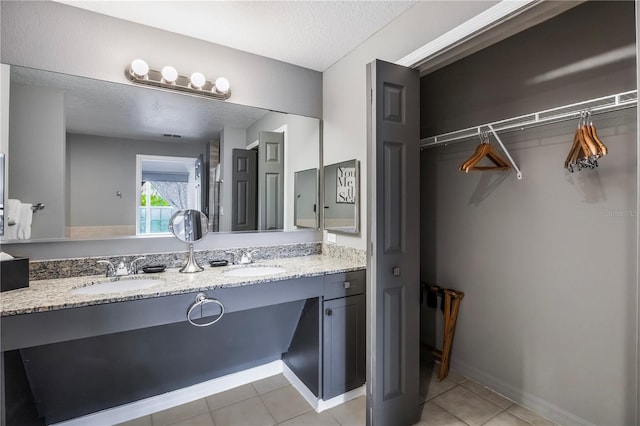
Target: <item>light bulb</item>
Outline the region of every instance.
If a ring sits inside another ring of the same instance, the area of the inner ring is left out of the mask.
[[[174,67],[170,66],[166,66],[162,68],[161,73],[164,80],[168,83],[173,83],[177,80],[178,76],[178,72],[177,71]]]
[[[131,69],[133,73],[136,77],[142,77],[146,76],[149,71],[149,67],[148,65],[144,60],[140,59],[136,59],[131,62]]]
[[[230,89],[230,85],[229,81],[225,78],[224,77],[220,77],[215,80],[215,90],[220,93],[222,94],[226,94],[229,90]]]
[[[199,89],[200,89],[204,86],[206,82],[206,78],[203,74],[198,72],[195,72],[191,75],[190,80],[191,84],[194,88]]]

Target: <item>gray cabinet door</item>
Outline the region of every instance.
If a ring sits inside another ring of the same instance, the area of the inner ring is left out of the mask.
[[[284,221],[284,134],[279,132],[272,132],[260,131],[259,137],[258,184],[259,210],[259,229],[264,230],[283,229]]]
[[[324,316],[323,325],[323,399],[326,400],[354,389],[364,384],[366,374],[365,329],[365,303],[364,294],[325,301],[323,305]]]
[[[367,206],[368,213],[367,322],[367,425],[409,426],[420,419],[419,400],[419,219],[419,76],[416,70],[377,60],[367,66],[367,90],[371,97],[368,105],[367,184],[369,196]]]
[[[238,231],[257,230],[257,225],[257,151],[241,149],[232,149],[232,156],[232,231]]]

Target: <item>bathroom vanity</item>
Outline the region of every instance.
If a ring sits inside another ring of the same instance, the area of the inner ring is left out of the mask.
[[[1,303],[2,327],[1,349],[5,357],[5,369],[14,368],[7,359],[21,359],[39,414],[49,423],[55,423],[178,389],[278,360],[282,361],[319,400],[326,400],[363,385],[365,378],[365,264],[324,255],[266,260],[245,267],[249,276],[237,276],[237,266],[209,268],[198,274],[180,274],[175,270],[131,277],[159,282],[148,288],[103,294],[77,294],[77,288],[106,283],[105,277],[83,277],[32,281],[29,288],[3,293]],[[196,327],[187,320],[187,312],[205,323],[221,314],[217,304],[196,305],[200,294],[222,302],[225,314],[212,326]],[[251,276],[255,266],[279,268],[284,272]],[[7,409],[12,408],[11,389],[5,392]]]

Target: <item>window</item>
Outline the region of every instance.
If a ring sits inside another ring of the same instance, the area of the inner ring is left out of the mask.
[[[201,202],[201,176],[196,171],[201,160],[190,158],[142,155],[137,155],[137,182],[136,231],[137,235],[152,234],[168,234],[170,217],[177,211],[183,209],[195,209],[200,210]]]

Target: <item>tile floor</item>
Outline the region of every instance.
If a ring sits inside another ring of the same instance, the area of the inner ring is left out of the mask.
[[[270,426],[274,425],[291,426],[365,426],[365,397],[360,397],[322,413],[316,413],[282,375],[277,375],[179,406],[121,424],[121,426]],[[481,426],[556,426],[552,422],[507,399],[483,386],[453,372],[443,381],[437,381],[437,375],[432,366],[423,366],[421,373],[422,417],[419,426]]]

